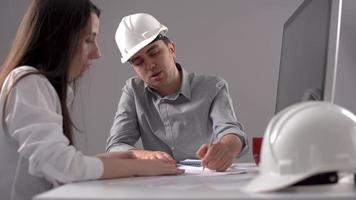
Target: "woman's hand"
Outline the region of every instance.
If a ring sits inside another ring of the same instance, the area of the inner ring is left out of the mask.
[[[176,164],[174,164],[165,160],[155,159],[157,160],[135,160],[136,164],[131,168],[136,170],[135,176],[148,176],[167,175],[178,175],[184,173],[184,169],[179,169]]]
[[[147,176],[168,175],[178,175],[184,173],[184,170],[178,168],[176,164],[166,159],[143,159],[131,158],[132,154],[125,152],[112,152],[110,153],[106,153],[98,155],[97,156],[102,162],[104,166],[104,171],[100,179],[118,178],[122,177],[141,176]]]
[[[156,151],[140,150],[139,150],[134,149],[129,151],[132,152],[134,157],[138,159],[145,159],[154,160],[158,159],[161,160],[165,160],[173,164],[176,164],[176,160],[171,157],[168,153],[160,151]]]

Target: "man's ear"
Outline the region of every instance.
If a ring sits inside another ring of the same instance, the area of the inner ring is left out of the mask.
[[[169,52],[172,54],[173,58],[176,58],[176,48],[175,43],[172,42],[168,44]]]

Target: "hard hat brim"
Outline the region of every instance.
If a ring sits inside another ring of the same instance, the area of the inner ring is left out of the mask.
[[[123,63],[125,63],[133,56],[139,51],[146,46],[152,42],[159,34],[163,32],[167,32],[168,28],[162,25],[162,26],[158,32],[150,37],[141,42],[135,46],[131,49],[130,50],[125,56],[122,56],[121,61]]]
[[[259,175],[248,183],[243,190],[247,192],[269,192],[282,189],[291,186],[296,183],[297,183],[307,177],[309,176],[305,174],[301,175],[300,174],[296,175],[286,175],[282,176],[278,175],[262,174],[260,175]]]

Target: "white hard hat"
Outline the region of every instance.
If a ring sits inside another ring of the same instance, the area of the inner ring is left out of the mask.
[[[122,64],[126,62],[136,53],[155,39],[160,33],[164,33],[168,31],[168,28],[160,23],[157,19],[150,15],[145,13],[139,13],[130,15],[123,18],[118,27],[116,31],[115,38],[117,44],[122,56],[121,60]]]
[[[296,104],[286,108],[272,118],[267,127],[264,137],[261,152],[260,172],[258,176],[249,182],[245,189],[247,191],[264,192],[286,188],[315,175],[330,172],[343,172],[356,173],[356,116],[349,111],[337,105],[325,102],[310,101]]]

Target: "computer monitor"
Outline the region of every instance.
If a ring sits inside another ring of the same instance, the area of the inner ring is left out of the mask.
[[[337,67],[338,46],[340,27],[341,5],[341,0],[305,0],[285,23],[283,29],[283,33],[280,64],[275,111],[276,113],[286,107],[295,103],[307,100],[322,100],[332,102],[334,101],[335,80]]]

